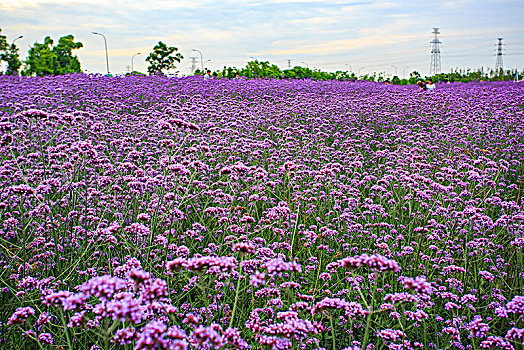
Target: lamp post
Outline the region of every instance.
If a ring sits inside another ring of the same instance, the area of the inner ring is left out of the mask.
[[[406,69],[410,68],[408,67],[410,66],[404,66],[403,69],[403,78],[406,78]]]
[[[107,74],[109,75],[110,74],[109,67],[108,56],[107,41],[106,36],[102,34],[97,32],[92,32],[92,34],[97,35],[99,35],[103,37],[105,45],[106,59]]]
[[[360,67],[358,71],[358,75],[360,76],[360,74],[361,70],[365,68],[366,67]]]
[[[131,63],[131,73],[135,72],[134,71],[134,67],[133,63],[134,57],[141,54],[141,52],[139,52],[137,53],[133,55],[132,54]]]
[[[192,51],[198,52],[200,54],[201,62],[201,69],[203,72],[204,67],[203,56],[201,51],[196,49],[192,49]]]
[[[306,62],[302,61],[300,62],[304,64],[308,67],[306,68],[309,68],[309,66]]]
[[[12,46],[14,46],[16,41],[24,37],[21,35],[20,36],[14,39],[12,43]]]
[[[352,72],[352,66],[349,64],[344,64],[350,68],[350,72]]]

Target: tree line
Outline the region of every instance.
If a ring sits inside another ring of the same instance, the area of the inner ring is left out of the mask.
[[[35,76],[58,75],[82,72],[80,61],[73,51],[83,47],[83,43],[74,41],[74,36],[70,34],[59,38],[58,43],[54,45],[54,41],[50,36],[46,36],[43,43],[36,42],[30,47],[27,57],[24,61],[20,61],[19,50],[14,42],[9,45],[6,36],[1,34],[0,28],[0,61],[7,62],[7,67],[5,71],[0,74],[12,75]],[[177,47],[169,47],[160,41],[146,59],[149,62],[148,73],[153,74],[162,74],[162,72],[175,68],[175,63],[180,62],[183,57],[178,51]]]
[[[21,74],[25,76],[38,75],[36,76],[69,74],[70,73],[81,72],[81,66],[77,56],[73,54],[73,50],[83,47],[82,43],[74,41],[74,36],[70,35],[64,36],[59,39],[57,44],[54,45],[54,41],[49,36],[45,37],[43,44],[36,42],[29,48],[27,59],[22,62],[19,57],[19,49],[14,43],[8,44],[6,36],[2,35],[0,30],[0,60],[7,62],[7,67],[4,74],[11,75],[18,75],[21,67],[22,69]]]
[[[57,75],[82,72],[80,61],[73,51],[83,47],[82,42],[75,42],[72,34],[61,37],[56,45],[51,37],[46,36],[43,43],[35,42],[28,52],[26,60],[20,60],[18,47],[13,43],[9,45],[6,36],[2,35],[0,30],[0,60],[7,63],[6,71],[0,74],[13,75],[34,76]],[[423,79],[417,71],[413,71],[408,78],[402,79],[395,75],[391,78],[383,73],[365,74],[359,77],[353,72],[344,71],[328,72],[307,67],[298,66],[288,69],[281,69],[277,66],[267,61],[260,61],[256,60],[248,62],[244,68],[228,67],[224,66],[222,70],[213,71],[212,75],[218,78],[233,78],[239,76],[248,78],[302,79],[325,80],[362,80],[400,85],[414,84],[419,80]],[[436,81],[460,82],[506,80],[521,80],[524,73],[516,70],[485,71],[483,69],[473,70],[469,69],[463,70],[458,69],[449,73],[443,73],[424,78]],[[160,41],[153,48],[152,52],[147,56],[146,60],[149,64],[147,70],[149,74],[163,74],[168,71],[176,68],[176,64],[181,62],[183,55],[177,52],[178,48],[170,46]],[[197,69],[193,75],[204,75],[205,71]],[[140,74],[138,71],[132,74]]]
[[[399,85],[415,84],[420,80],[426,80],[430,79],[436,82],[460,82],[483,81],[498,81],[521,80],[524,75],[524,71],[520,72],[516,70],[501,70],[498,72],[491,70],[485,71],[481,68],[477,70],[465,69],[466,70],[458,69],[449,73],[443,73],[431,76],[422,77],[421,74],[416,71],[411,72],[409,78],[402,79],[395,75],[391,78],[384,73],[374,73],[358,76],[353,72],[344,71],[328,72],[301,66],[296,66],[292,68],[282,70],[277,66],[267,61],[261,61],[255,60],[250,62],[243,68],[225,67],[221,70],[217,70],[212,73],[213,76],[223,78],[232,78],[239,76],[250,78],[302,79],[325,80],[350,80],[354,81],[358,80],[385,83]],[[196,69],[195,75],[202,75],[206,73]]]

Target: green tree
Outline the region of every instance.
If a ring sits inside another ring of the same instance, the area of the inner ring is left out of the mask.
[[[57,65],[57,55],[52,50],[53,40],[48,36],[44,39],[44,43],[35,42],[28,52],[28,56],[25,62],[27,66],[23,74],[29,76],[34,74],[38,76],[52,75],[55,73],[55,69]]]
[[[14,44],[9,45],[7,41],[7,37],[0,34],[0,61],[3,61],[7,62],[7,68],[5,74],[10,75],[14,75],[18,74],[18,70],[19,70],[22,63],[19,58],[18,47]],[[1,28],[0,31],[1,34]]]
[[[0,27],[0,52],[1,52],[5,51],[8,47],[7,38],[6,36],[1,34],[2,29]]]
[[[396,75],[392,78],[391,82],[392,84],[399,85],[401,84],[401,82],[400,78]]]
[[[16,45],[12,44],[8,48],[7,52],[0,57],[0,60],[6,61],[8,65],[6,70],[6,74],[9,75],[17,75],[22,63],[19,58],[18,48]]]
[[[81,72],[81,66],[77,56],[72,54],[73,50],[79,49],[83,47],[83,44],[80,42],[74,42],[74,35],[68,35],[60,38],[58,44],[53,48],[53,52],[57,54],[57,61],[58,65],[55,74],[66,74],[70,73]]]
[[[240,75],[252,78],[268,77],[277,78],[281,77],[282,72],[275,64],[271,64],[267,61],[262,61],[254,60],[256,61],[251,61],[247,63],[246,67],[241,69],[239,72]]]
[[[417,81],[421,79],[421,74],[416,71],[414,71],[410,73],[409,83],[411,84],[415,84]]]
[[[34,74],[38,76],[67,74],[70,73],[81,72],[81,67],[77,56],[73,56],[72,51],[83,47],[82,43],[74,41],[73,35],[67,35],[59,39],[58,45],[53,47],[53,41],[49,36],[45,38],[43,44],[36,42],[31,48],[28,53],[28,57],[25,62],[27,67],[23,75],[32,75]]]
[[[175,62],[180,62],[184,57],[179,53],[173,54],[179,50],[175,47],[167,47],[167,45],[160,41],[158,44],[153,47],[153,50],[146,59],[147,62],[149,62],[148,72],[151,74],[163,74],[162,71],[176,68]]]

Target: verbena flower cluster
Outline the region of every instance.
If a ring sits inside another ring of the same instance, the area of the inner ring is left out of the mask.
[[[115,78],[92,75],[72,75],[57,77],[29,78],[0,76],[0,348],[85,349],[522,349],[524,345],[524,85],[520,83],[447,84],[430,94],[408,87],[359,82],[292,80],[204,80],[200,77],[180,78],[128,76]]]

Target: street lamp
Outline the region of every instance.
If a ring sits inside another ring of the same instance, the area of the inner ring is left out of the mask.
[[[350,72],[352,72],[352,66],[349,64],[344,64],[350,68]]]
[[[206,63],[211,61],[211,59],[207,59],[207,60],[203,62],[205,66]]]
[[[403,69],[403,78],[406,78],[406,69],[410,68],[408,67],[410,66],[404,66]]]
[[[20,36],[13,40],[12,45],[13,46],[14,46],[16,41],[24,37],[21,35]]]
[[[300,62],[304,64],[308,67],[306,68],[309,68],[309,66],[306,62],[302,61]]]
[[[141,52],[139,52],[137,53],[133,55],[132,54],[131,63],[131,73],[135,72],[134,71],[134,67],[133,62],[134,57],[141,54]]]
[[[107,41],[105,35],[102,34],[97,32],[92,32],[92,34],[97,35],[99,35],[103,37],[105,45],[106,59],[107,72],[108,76],[110,74],[109,67],[108,56]]]
[[[358,75],[360,76],[360,74],[361,70],[365,68],[366,67],[360,67],[358,71]]]
[[[200,51],[196,49],[192,49],[192,51],[198,52],[200,54],[201,62],[201,69],[203,72],[204,67],[203,56],[201,52],[202,51]]]

